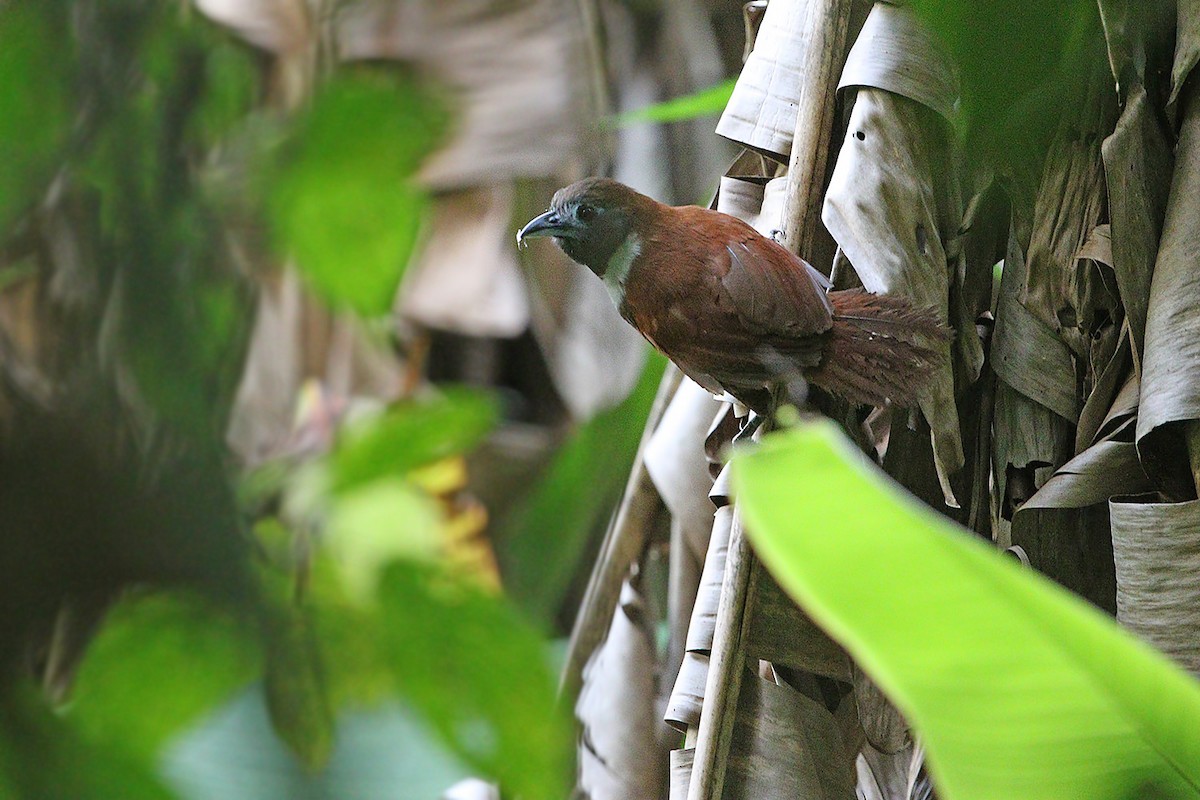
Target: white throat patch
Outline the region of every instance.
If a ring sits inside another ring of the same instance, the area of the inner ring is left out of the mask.
[[[641,238],[631,231],[609,259],[603,278],[606,287],[615,304],[619,309],[624,298],[624,287],[629,275],[633,261],[639,256],[641,247]]]

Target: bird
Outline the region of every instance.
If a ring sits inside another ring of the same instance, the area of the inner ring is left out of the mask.
[[[763,419],[773,413],[781,386],[796,385],[795,375],[857,406],[914,406],[941,357],[949,333],[932,309],[917,308],[902,297],[873,294],[861,289],[834,291],[825,275],[798,256],[736,217],[698,206],[667,206],[613,179],[591,177],[558,190],[548,210],[529,221],[516,235],[519,248],[531,237],[550,237],[571,259],[601,278],[621,316],[696,383],[717,396],[731,396]]]

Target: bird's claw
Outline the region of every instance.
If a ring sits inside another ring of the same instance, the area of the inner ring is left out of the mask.
[[[733,436],[732,443],[737,444],[751,441],[753,436],[762,425],[764,418],[751,410],[747,415],[738,433]]]

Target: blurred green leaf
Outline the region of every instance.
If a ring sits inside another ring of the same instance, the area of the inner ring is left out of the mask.
[[[569,771],[572,736],[566,717],[556,700],[545,643],[504,601],[469,584],[411,564],[396,563],[388,571],[380,587],[383,644],[402,695],[433,725],[453,752],[486,777],[498,780],[506,795],[531,800],[557,800],[569,794]]]
[[[332,456],[333,488],[339,492],[384,476],[404,474],[414,468],[467,450],[479,441],[495,424],[499,415],[499,407],[494,397],[479,390],[446,387],[435,396],[402,402],[389,407],[382,417],[366,420],[348,430]]]
[[[18,212],[32,201],[39,179],[46,179],[65,140],[70,119],[70,99],[68,79],[72,55],[70,49],[62,46],[63,31],[59,29],[57,18],[66,13],[56,3],[28,2],[0,3],[0,115],[0,232],[4,231]]]
[[[529,497],[503,522],[498,551],[507,590],[524,611],[543,624],[550,624],[558,611],[585,550],[589,535],[607,520],[623,488],[666,363],[664,357],[652,352],[635,389],[624,402],[592,419],[576,431],[558,453]]]
[[[331,304],[347,307],[361,315],[378,316],[389,311],[403,271],[415,246],[426,200],[410,178],[423,157],[431,150],[446,122],[440,107],[412,81],[366,71],[335,78],[318,93],[306,118],[300,122],[296,142],[269,189],[268,209],[276,246],[293,256],[310,286]]]
[[[250,53],[246,48],[223,35],[210,35],[206,37],[205,64],[205,82],[207,90],[191,119],[192,131],[197,140],[211,146],[219,141],[252,113],[259,98],[258,71]]]
[[[91,741],[105,742],[139,758],[152,759],[166,740],[215,708],[260,674],[260,649],[250,626],[195,596],[179,593],[129,596],[113,608],[82,663],[73,692],[69,717]]]
[[[700,90],[694,93],[615,115],[608,120],[608,124],[614,127],[625,127],[639,123],[651,122],[662,123],[673,122],[720,114],[728,103],[736,84],[736,79],[729,79],[717,85]]]
[[[17,690],[0,699],[0,797],[11,800],[169,800],[173,795],[165,789],[145,764],[133,759],[116,744],[103,739],[85,743],[70,725],[52,716],[32,690]]]
[[[1087,603],[1018,564],[898,490],[845,440],[832,423],[819,423],[768,437],[759,449],[734,455],[735,486],[756,550],[784,588],[854,657],[911,721],[924,742],[940,797],[979,800],[1200,796],[1200,688],[1190,677]]]
[[[264,689],[267,705],[274,730],[304,766],[312,771],[326,765],[333,748],[334,728],[333,713],[325,683],[318,645],[310,617],[305,608],[291,607],[272,615],[267,626],[265,685]]]
[[[333,502],[328,527],[322,540],[336,564],[348,597],[357,602],[368,602],[373,596],[382,570],[390,563],[402,558],[431,560],[439,551],[443,540],[440,535],[442,516],[434,500],[398,477],[388,477],[339,494]]]
[[[912,7],[944,42],[959,68],[962,79],[966,115],[977,113],[993,114],[1002,111],[1037,84],[1053,74],[1067,44],[1072,28],[1081,18],[1097,15],[1097,4],[1081,0],[1026,0],[1018,6],[1007,0],[980,0],[968,4],[952,0],[913,0]]]

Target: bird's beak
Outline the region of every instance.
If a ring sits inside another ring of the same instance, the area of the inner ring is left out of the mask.
[[[558,212],[553,210],[549,210],[529,221],[517,234],[517,244],[521,245],[526,237],[537,236],[557,236],[568,235],[568,226]]]

